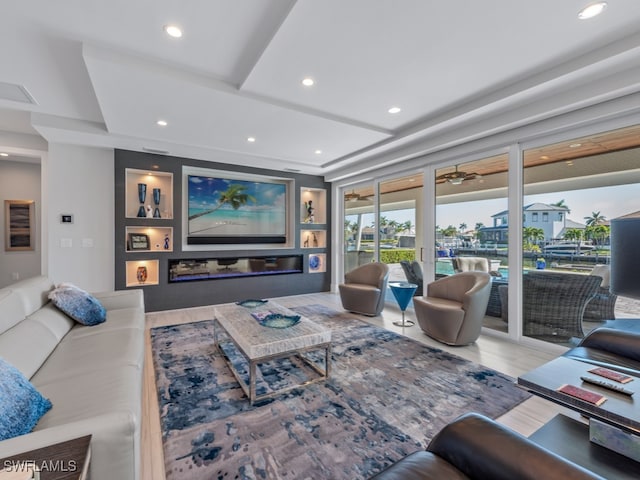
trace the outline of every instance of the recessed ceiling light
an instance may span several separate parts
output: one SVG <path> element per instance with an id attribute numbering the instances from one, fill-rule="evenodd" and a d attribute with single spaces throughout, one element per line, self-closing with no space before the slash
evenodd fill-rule
<path id="1" fill-rule="evenodd" d="M 159 120 L 156 122 L 158 126 L 163 126 L 163 127 L 168 125 L 167 121 L 163 120 Z"/>
<path id="2" fill-rule="evenodd" d="M 308 87 L 313 86 L 315 83 L 314 79 L 309 77 L 307 77 L 303 79 L 301 83 L 305 86 Z"/>
<path id="3" fill-rule="evenodd" d="M 388 109 L 388 113 L 392 114 L 396 114 L 400 112 L 402 108 L 395 106 Z"/>
<path id="4" fill-rule="evenodd" d="M 598 2 L 592 3 L 583 8 L 578 14 L 578 18 L 582 20 L 592 18 L 600 14 L 605 10 L 607 6 L 607 2 L 602 1 Z"/>
<path id="5" fill-rule="evenodd" d="M 542 160 L 548 160 L 550 157 L 547 155 L 543 155 L 539 158 Z"/>
<path id="6" fill-rule="evenodd" d="M 256 138 L 254 137 L 248 137 L 247 139 L 247 143 L 248 142 L 252 143 L 256 141 Z"/>
<path id="7" fill-rule="evenodd" d="M 1 154 L 0 152 L 0 156 L 4 157 L 8 157 L 9 155 L 8 153 L 2 152 Z"/>
<path id="8" fill-rule="evenodd" d="M 583 145 L 580 143 L 573 143 L 569 145 L 569 148 L 577 148 Z"/>
<path id="9" fill-rule="evenodd" d="M 164 27 L 164 31 L 170 36 L 174 38 L 178 38 L 182 37 L 182 31 L 178 26 L 174 25 L 165 25 Z"/>
<path id="10" fill-rule="evenodd" d="M 313 152 L 318 155 L 322 154 L 322 150 L 318 149 Z"/>
<path id="11" fill-rule="evenodd" d="M 566 161 L 567 166 L 572 166 L 574 165 L 573 161 L 569 160 L 570 161 Z"/>

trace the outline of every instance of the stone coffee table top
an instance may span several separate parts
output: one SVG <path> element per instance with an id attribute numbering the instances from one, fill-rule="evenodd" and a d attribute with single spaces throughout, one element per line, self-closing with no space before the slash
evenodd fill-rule
<path id="1" fill-rule="evenodd" d="M 285 315 L 295 315 L 297 314 L 273 301 L 269 301 L 263 305 L 256 308 L 248 308 L 235 304 L 227 304 L 216 306 L 213 311 L 217 321 L 227 333 L 231 336 L 247 357 L 251 360 L 272 356 L 292 351 L 300 350 L 331 342 L 331 330 L 321 326 L 302 316 L 299 322 L 291 327 L 283 328 L 274 328 L 262 326 L 251 314 L 258 312 L 267 312 Z"/>

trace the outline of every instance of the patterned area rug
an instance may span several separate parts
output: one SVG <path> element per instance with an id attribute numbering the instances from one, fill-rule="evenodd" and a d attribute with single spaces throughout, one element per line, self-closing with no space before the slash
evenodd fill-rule
<path id="1" fill-rule="evenodd" d="M 463 413 L 473 411 L 495 418 L 503 414 L 530 396 L 515 386 L 512 378 L 464 359 L 353 318 L 346 312 L 337 312 L 318 304 L 294 309 L 299 313 L 332 329 L 332 368 L 330 381 L 294 390 L 258 405 L 251 406 L 225 362 L 213 347 L 213 323 L 206 321 L 151 329 L 151 337 L 163 436 L 166 474 L 168 479 L 280 479 L 284 480 L 319 479 L 366 479 L 408 454 L 423 448 L 442 427 Z M 295 360 L 288 359 L 263 363 L 258 387 L 259 393 L 292 381 L 298 381 L 306 375 Z M 242 360 L 230 352 L 233 362 Z"/>

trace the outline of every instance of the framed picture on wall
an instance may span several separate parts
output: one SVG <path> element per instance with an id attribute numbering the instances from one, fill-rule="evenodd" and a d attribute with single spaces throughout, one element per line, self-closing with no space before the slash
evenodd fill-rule
<path id="1" fill-rule="evenodd" d="M 32 200 L 5 200 L 5 251 L 31 251 L 35 250 L 35 202 Z"/>
<path id="2" fill-rule="evenodd" d="M 149 236 L 145 234 L 137 233 L 128 233 L 128 250 L 150 250 L 150 245 Z"/>

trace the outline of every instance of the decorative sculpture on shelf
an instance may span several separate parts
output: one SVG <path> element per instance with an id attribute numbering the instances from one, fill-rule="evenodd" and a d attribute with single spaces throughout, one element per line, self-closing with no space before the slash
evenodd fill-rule
<path id="1" fill-rule="evenodd" d="M 163 246 L 165 250 L 169 250 L 170 246 L 170 240 L 168 232 L 164 237 L 164 244 Z"/>
<path id="2" fill-rule="evenodd" d="M 313 247 L 318 247 L 318 240 L 316 236 L 316 232 L 313 232 Z"/>
<path id="3" fill-rule="evenodd" d="M 305 240 L 303 244 L 303 247 L 309 247 L 309 235 L 307 235 Z"/>
<path id="4" fill-rule="evenodd" d="M 146 218 L 153 218 L 153 210 L 151 206 L 152 205 L 147 205 L 146 208 Z"/>
<path id="5" fill-rule="evenodd" d="M 138 190 L 138 196 L 140 204 L 141 204 L 138 210 L 137 217 L 139 217 L 143 218 L 147 216 L 145 208 L 144 203 L 146 199 L 146 195 L 147 185 L 143 183 L 139 183 L 137 184 Z"/>
<path id="6" fill-rule="evenodd" d="M 310 201 L 304 203 L 305 208 L 307 213 L 305 219 L 305 223 L 314 223 L 314 211 L 315 209 L 312 204 L 312 200 L 308 200 Z"/>

